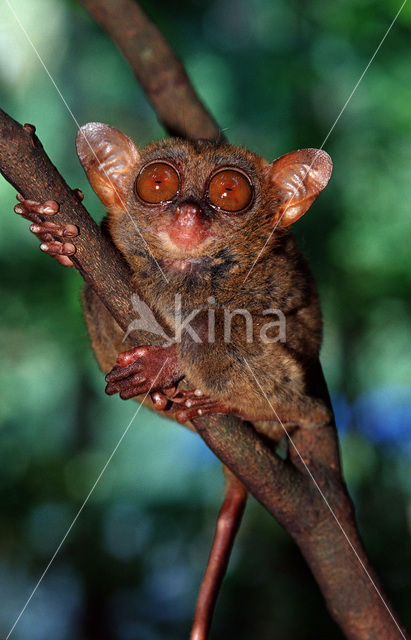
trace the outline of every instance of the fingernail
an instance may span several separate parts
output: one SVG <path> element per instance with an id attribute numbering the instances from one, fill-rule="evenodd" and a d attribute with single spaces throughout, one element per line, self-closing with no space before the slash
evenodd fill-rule
<path id="1" fill-rule="evenodd" d="M 73 226 L 74 227 L 66 227 L 63 232 L 63 236 L 66 237 L 75 237 L 78 233 L 77 228 Z"/>
<path id="2" fill-rule="evenodd" d="M 75 253 L 76 249 L 76 248 L 73 244 L 69 243 L 64 243 L 64 250 L 71 255 Z"/>
<path id="3" fill-rule="evenodd" d="M 53 201 L 46 201 L 43 206 L 43 213 L 49 214 L 53 214 L 58 212 L 59 210 L 59 206 L 57 202 Z"/>

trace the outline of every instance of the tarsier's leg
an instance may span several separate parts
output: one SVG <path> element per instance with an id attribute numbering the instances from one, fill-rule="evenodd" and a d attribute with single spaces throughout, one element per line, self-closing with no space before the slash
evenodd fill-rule
<path id="1" fill-rule="evenodd" d="M 237 531 L 240 525 L 247 498 L 247 491 L 243 484 L 229 471 L 225 467 L 226 479 L 226 496 L 218 516 L 216 531 L 207 566 L 201 585 L 196 607 L 194 619 L 190 640 L 206 640 L 207 638 L 217 597 L 229 560 L 231 551 Z"/>
<path id="2" fill-rule="evenodd" d="M 275 409 L 268 400 L 259 414 L 236 409 L 220 401 L 215 400 L 208 396 L 204 395 L 200 389 L 173 387 L 166 390 L 158 390 L 152 397 L 154 408 L 171 416 L 183 424 L 196 418 L 212 414 L 232 414 L 244 420 L 258 424 L 262 422 L 267 423 L 277 423 L 287 430 L 296 427 L 314 427 L 324 425 L 329 421 L 330 413 L 323 403 L 306 397 L 295 398 L 295 404 L 287 404 Z M 256 426 L 256 430 L 263 432 L 265 430 Z"/>
<path id="3" fill-rule="evenodd" d="M 109 396 L 119 392 L 121 399 L 127 399 L 149 392 L 155 409 L 161 411 L 183 424 L 202 416 L 212 414 L 225 414 L 230 413 L 249 421 L 271 421 L 281 423 L 287 428 L 294 426 L 316 426 L 327 422 L 329 415 L 324 405 L 308 398 L 296 396 L 293 403 L 284 404 L 281 409 L 273 410 L 268 400 L 263 399 L 258 414 L 236 409 L 203 393 L 201 389 L 195 388 L 185 389 L 177 386 L 184 374 L 175 347 L 140 346 L 118 355 L 117 364 L 106 377 L 107 384 L 106 392 Z"/>
<path id="4" fill-rule="evenodd" d="M 66 241 L 78 235 L 78 229 L 74 224 L 60 225 L 56 224 L 50 221 L 44 221 L 42 217 L 47 217 L 55 215 L 59 210 L 59 206 L 57 202 L 50 200 L 43 203 L 30 200 L 25 200 L 19 193 L 16 198 L 20 201 L 14 208 L 15 212 L 32 222 L 30 229 L 41 241 L 40 249 L 57 260 L 62 266 L 73 266 L 73 261 L 69 258 L 77 251 L 73 243 Z M 81 192 L 77 191 L 77 197 L 81 200 Z"/>

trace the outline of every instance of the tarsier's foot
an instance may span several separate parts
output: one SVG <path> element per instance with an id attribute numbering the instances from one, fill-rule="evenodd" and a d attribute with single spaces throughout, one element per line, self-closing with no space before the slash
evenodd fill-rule
<path id="1" fill-rule="evenodd" d="M 106 375 L 106 394 L 111 395 L 118 393 L 122 399 L 128 399 L 138 395 L 157 392 L 161 392 L 162 399 L 153 400 L 155 408 L 162 410 L 167 404 L 167 391 L 171 395 L 176 392 L 176 385 L 183 375 L 174 345 L 170 347 L 152 346 L 141 346 L 125 352 L 119 355 L 116 366 Z"/>
<path id="2" fill-rule="evenodd" d="M 78 229 L 74 224 L 60 225 L 47 221 L 42 220 L 44 216 L 51 216 L 55 214 L 59 211 L 59 206 L 57 202 L 51 200 L 41 203 L 30 200 L 26 200 L 19 193 L 16 198 L 20 201 L 14 208 L 15 212 L 32 222 L 29 229 L 41 240 L 40 249 L 57 260 L 62 266 L 73 266 L 73 262 L 70 258 L 76 251 L 74 244 L 63 240 L 73 238 L 78 235 Z"/>
<path id="3" fill-rule="evenodd" d="M 174 416 L 178 422 L 183 423 L 208 414 L 225 413 L 232 413 L 231 409 L 221 402 L 213 400 L 209 397 L 204 395 L 200 389 L 179 389 L 171 396 L 172 406 L 166 411 Z"/>

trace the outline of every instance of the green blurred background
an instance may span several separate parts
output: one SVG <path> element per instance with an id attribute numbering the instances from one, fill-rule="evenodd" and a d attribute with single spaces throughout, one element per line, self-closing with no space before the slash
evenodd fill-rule
<path id="1" fill-rule="evenodd" d="M 345 474 L 368 552 L 399 614 L 410 625 L 411 575 L 411 327 L 410 176 L 411 166 L 411 5 L 407 4 L 325 146 L 335 162 L 330 185 L 295 230 L 317 278 L 323 303 L 326 330 L 322 358 L 337 415 Z M 1 345 L 0 470 L 1 514 L 0 539 L 0 636 L 5 637 L 136 409 L 134 404 L 105 396 L 103 379 L 89 346 L 79 303 L 80 276 L 42 254 L 25 221 L 13 214 L 14 190 L 0 178 Z M 210 545 L 214 521 L 222 494 L 220 464 L 197 436 L 142 409 L 14 631 L 15 640 L 175 640 L 187 637 L 198 587 Z M 296 148 L 320 146 L 400 6 L 398 1 L 350 0 L 332 2 L 269 0 L 162 1 L 142 3 L 184 61 L 198 91 L 230 140 L 271 159 Z M 212 638 L 299 640 L 342 637 L 326 611 L 317 588 L 292 541 L 267 513 L 251 498 L 217 608 Z M 103 121 L 121 128 L 141 145 L 164 135 L 133 76 L 113 44 L 76 2 L 63 0 L 11 0 L 13 7 L 78 122 Z M 47 151 L 70 185 L 84 189 L 86 206 L 100 220 L 104 210 L 86 182 L 73 148 L 77 127 L 5 1 L 0 16 L 0 106 L 19 121 L 33 123 Z"/>

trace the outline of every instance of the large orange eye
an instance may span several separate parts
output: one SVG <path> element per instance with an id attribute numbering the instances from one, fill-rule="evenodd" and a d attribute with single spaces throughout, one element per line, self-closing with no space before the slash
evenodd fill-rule
<path id="1" fill-rule="evenodd" d="M 179 187 L 179 177 L 175 169 L 169 164 L 162 162 L 156 162 L 150 164 L 143 168 L 137 178 L 135 185 L 136 194 L 144 201 L 150 204 L 155 204 L 171 200 L 178 193 Z"/>
<path id="2" fill-rule="evenodd" d="M 250 204 L 252 197 L 252 188 L 250 183 L 246 176 L 241 172 L 233 169 L 224 169 L 215 174 L 211 179 L 208 188 L 208 199 L 211 204 L 227 212 L 237 212 L 243 210 Z"/>

